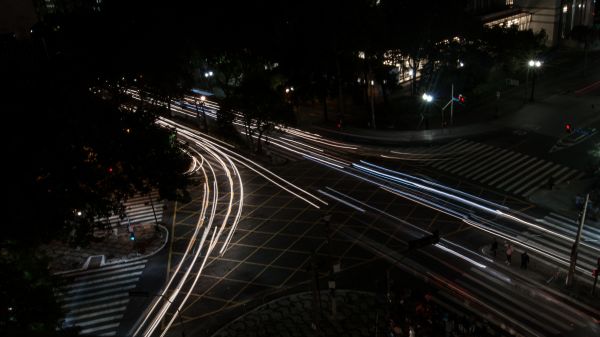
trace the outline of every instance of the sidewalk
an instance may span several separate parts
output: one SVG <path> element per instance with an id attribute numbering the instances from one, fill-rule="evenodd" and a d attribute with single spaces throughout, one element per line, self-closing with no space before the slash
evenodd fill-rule
<path id="1" fill-rule="evenodd" d="M 168 231 L 163 225 L 157 227 L 153 224 L 142 224 L 134 226 L 135 240 L 131 240 L 129 231 L 124 226 L 104 232 L 98 232 L 94 234 L 94 238 L 90 244 L 85 247 L 74 247 L 65 242 L 56 240 L 39 247 L 50 259 L 49 267 L 52 273 L 60 274 L 76 270 L 83 270 L 109 264 L 124 262 L 153 255 L 164 247 L 168 239 Z"/>
<path id="2" fill-rule="evenodd" d="M 392 337 L 409 336 L 411 331 L 419 336 L 436 336 L 452 334 L 459 334 L 463 336 L 496 336 L 502 334 L 494 330 L 487 322 L 448 311 L 435 303 L 428 292 L 421 292 L 406 288 L 394 290 L 394 300 L 390 304 L 374 293 L 351 290 L 337 290 L 335 295 L 336 303 L 336 315 L 332 317 L 330 297 L 326 291 L 321 292 L 321 316 L 318 329 L 313 323 L 312 292 L 304 292 L 282 297 L 258 307 L 228 323 L 212 335 L 212 337 L 255 336 L 353 336 L 394 336 Z"/>
<path id="3" fill-rule="evenodd" d="M 544 261 L 528 250 L 530 261 L 525 269 L 521 268 L 521 257 L 524 250 L 515 246 L 512 255 L 511 265 L 505 265 L 506 258 L 505 249 L 501 241 L 499 242 L 496 256 L 493 256 L 490 245 L 483 246 L 481 251 L 498 265 L 498 268 L 505 268 L 523 277 L 534 281 L 541 285 L 563 294 L 572 298 L 593 308 L 597 307 L 599 293 L 597 288 L 596 294 L 592 297 L 591 292 L 592 286 L 589 279 L 584 280 L 579 276 L 575 277 L 572 288 L 566 288 L 565 284 L 566 276 L 566 270 Z"/>
<path id="4" fill-rule="evenodd" d="M 580 210 L 576 205 L 575 198 L 577 196 L 585 197 L 585 194 L 591 191 L 594 185 L 597 184 L 598 178 L 596 177 L 574 181 L 570 181 L 554 186 L 552 189 L 546 188 L 538 190 L 529 197 L 529 201 L 546 209 L 556 213 L 576 219 Z M 600 214 L 593 214 L 588 208 L 588 218 L 592 218 Z M 597 205 L 593 205 L 593 207 L 597 207 Z"/>
<path id="5" fill-rule="evenodd" d="M 330 136 L 347 141 L 373 145 L 397 145 L 409 143 L 428 142 L 440 141 L 463 137 L 467 137 L 501 131 L 505 127 L 498 123 L 492 122 L 488 123 L 476 124 L 455 127 L 422 130 L 402 131 L 384 131 L 346 127 L 342 130 L 317 126 L 313 126 L 311 131 Z"/>
<path id="6" fill-rule="evenodd" d="M 320 333 L 313 328 L 312 292 L 307 292 L 281 297 L 254 309 L 227 324 L 211 336 L 216 337 L 241 336 L 285 336 L 371 336 L 382 335 L 386 328 L 384 305 L 373 293 L 345 290 L 337 290 L 336 295 L 337 313 L 335 318 L 331 317 L 330 302 L 327 292 L 321 292 L 321 304 L 323 314 L 319 323 Z"/>

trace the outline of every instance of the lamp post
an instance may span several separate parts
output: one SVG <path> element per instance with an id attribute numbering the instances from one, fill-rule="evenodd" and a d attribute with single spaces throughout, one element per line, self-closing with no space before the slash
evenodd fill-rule
<path id="1" fill-rule="evenodd" d="M 194 99 L 196 106 L 197 118 L 200 118 L 200 110 L 201 110 L 203 115 L 203 120 L 204 130 L 207 134 L 208 130 L 207 121 L 205 110 L 205 104 L 206 98 L 203 94 L 199 99 L 201 103 L 201 108 L 202 109 L 198 109 L 198 99 Z"/>
<path id="2" fill-rule="evenodd" d="M 528 73 L 531 68 L 533 72 L 532 79 L 532 84 L 530 98 L 530 102 L 534 101 L 534 92 L 536 75 L 537 71 L 536 69 L 539 69 L 541 66 L 541 61 L 531 59 L 533 60 L 529 60 L 528 65 Z"/>
<path id="3" fill-rule="evenodd" d="M 207 117 L 206 118 L 205 105 L 206 98 L 203 94 L 200 98 L 201 104 L 201 108 L 203 116 L 204 129 L 206 133 L 208 132 Z"/>
<path id="4" fill-rule="evenodd" d="M 424 93 L 422 96 L 423 101 L 427 102 L 425 103 L 429 103 L 433 102 L 434 98 L 433 96 L 427 93 Z M 442 108 L 441 110 L 442 128 L 444 125 L 444 112 Z"/>

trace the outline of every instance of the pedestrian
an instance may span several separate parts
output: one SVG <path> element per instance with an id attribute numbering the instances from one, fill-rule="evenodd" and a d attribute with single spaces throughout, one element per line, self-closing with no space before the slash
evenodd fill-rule
<path id="1" fill-rule="evenodd" d="M 509 243 L 507 244 L 506 253 L 506 264 L 509 265 L 511 264 L 511 260 L 513 251 L 513 247 L 512 247 L 511 243 Z"/>
<path id="2" fill-rule="evenodd" d="M 552 190 L 554 186 L 555 182 L 554 176 L 550 176 L 548 180 L 548 189 Z"/>
<path id="3" fill-rule="evenodd" d="M 521 268 L 523 269 L 527 269 L 527 266 L 529 262 L 529 257 L 527 253 L 527 251 L 524 251 L 521 256 Z"/>
<path id="4" fill-rule="evenodd" d="M 496 239 L 495 237 L 491 245 L 491 251 L 494 257 L 496 257 L 497 247 L 498 249 L 498 244 Z"/>

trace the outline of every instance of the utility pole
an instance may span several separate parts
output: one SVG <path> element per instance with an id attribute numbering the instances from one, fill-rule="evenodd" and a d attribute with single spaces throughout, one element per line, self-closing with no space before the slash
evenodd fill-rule
<path id="1" fill-rule="evenodd" d="M 575 240 L 573 244 L 570 259 L 570 264 L 566 280 L 565 279 L 565 284 L 568 288 L 572 285 L 576 266 L 577 254 L 578 247 L 586 215 L 587 208 L 589 200 L 589 194 L 587 194 L 586 197 L 583 210 L 580 214 L 580 220 L 579 218 L 580 223 L 577 232 Z"/>
<path id="2" fill-rule="evenodd" d="M 311 280 L 313 299 L 312 303 L 313 315 L 313 321 L 311 326 L 314 331 L 320 331 L 321 302 L 319 285 L 318 266 L 316 259 L 316 250 L 313 249 L 311 256 L 310 267 L 312 274 Z"/>
<path id="3" fill-rule="evenodd" d="M 151 194 L 152 193 L 148 194 L 149 199 L 152 209 L 155 221 L 155 226 L 158 231 L 158 226 L 159 224 L 155 210 L 155 209 L 152 198 Z"/>
<path id="4" fill-rule="evenodd" d="M 534 92 L 536 76 L 536 71 L 534 68 L 532 76 L 532 85 L 530 97 L 530 102 L 533 102 L 534 100 Z"/>
<path id="5" fill-rule="evenodd" d="M 600 273 L 600 256 L 597 260 L 597 264 L 596 269 L 593 270 L 594 281 L 591 294 L 593 295 L 595 294 L 596 286 L 598 278 L 598 274 Z"/>
<path id="6" fill-rule="evenodd" d="M 335 296 L 336 284 L 335 277 L 335 273 L 339 271 L 339 265 L 334 262 L 333 252 L 332 245 L 332 235 L 333 235 L 330 223 L 331 219 L 331 214 L 329 213 L 323 217 L 325 224 L 326 235 L 328 250 L 329 259 L 330 265 L 328 286 L 330 290 L 331 314 L 334 319 L 337 312 L 337 305 Z"/>

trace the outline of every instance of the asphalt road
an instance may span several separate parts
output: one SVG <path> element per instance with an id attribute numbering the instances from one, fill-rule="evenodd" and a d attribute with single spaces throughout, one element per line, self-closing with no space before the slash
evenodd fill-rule
<path id="1" fill-rule="evenodd" d="M 574 224 L 528 202 L 525 195 L 542 189 L 551 175 L 561 182 L 587 178 L 585 169 L 571 160 L 539 150 L 548 148 L 554 139 L 551 135 L 524 128 L 509 128 L 495 138 L 461 139 L 449 143 L 415 148 L 382 149 L 341 143 L 293 129 L 286 129 L 271 138 L 271 155 L 289 160 L 285 165 L 270 167 L 281 179 L 279 185 L 273 185 L 273 175 L 259 175 L 251 166 L 238 170 L 245 195 L 242 216 L 223 255 L 211 252 L 201 275 L 190 289 L 188 299 L 178 312 L 182 320 L 172 319 L 176 311 L 170 309 L 167 314 L 173 322 L 171 335 L 181 330 L 209 334 L 236 315 L 269 299 L 310 285 L 309 266 L 313 250 L 320 266 L 329 264 L 326 226 L 321 219 L 327 213 L 332 215 L 331 226 L 333 261 L 339 261 L 341 266 L 338 282 L 340 287 L 381 290 L 382 284 L 387 282 L 385 270 L 401 271 L 438 287 L 436 301 L 450 307 L 461 307 L 495 323 L 510 332 L 525 335 L 581 335 L 598 333 L 598 309 L 569 297 L 546 284 L 545 280 L 556 266 L 564 268 L 569 254 Z M 205 203 L 203 191 L 197 191 L 195 202 L 180 206 L 174 223 L 175 237 L 170 251 L 171 261 L 170 274 L 176 274 L 173 266 L 182 261 L 194 223 L 201 215 L 199 204 Z M 514 265 L 505 265 L 501 247 L 499 257 L 493 258 L 486 249 L 494 235 L 502 242 L 510 241 L 519 249 L 530 250 L 537 272 L 520 270 Z M 598 243 L 588 243 L 581 249 L 579 269 L 581 287 L 589 286 L 590 279 L 585 273 L 598 255 Z M 436 228 L 443 238 L 439 244 L 405 255 L 407 241 L 427 235 Z M 313 196 L 299 199 L 292 185 L 299 186 Z M 220 185 L 227 185 L 224 173 L 216 169 L 215 176 Z M 227 210 L 221 209 L 214 214 L 217 222 Z M 589 238 L 600 234 L 592 228 L 585 234 Z M 319 270 L 323 280 L 327 278 L 327 266 Z M 314 200 L 318 197 L 326 201 L 327 206 Z M 241 185 L 230 190 L 239 192 Z"/>

